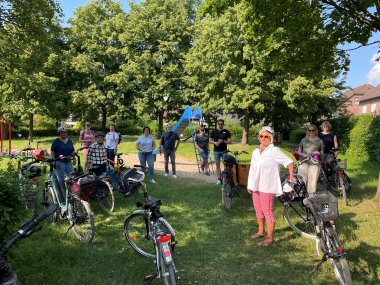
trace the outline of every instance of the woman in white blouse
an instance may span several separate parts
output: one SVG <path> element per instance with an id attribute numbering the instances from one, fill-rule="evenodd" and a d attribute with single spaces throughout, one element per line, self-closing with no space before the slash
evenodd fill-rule
<path id="1" fill-rule="evenodd" d="M 252 154 L 251 165 L 248 178 L 247 190 L 251 194 L 258 224 L 258 231 L 250 236 L 255 239 L 266 237 L 257 243 L 258 246 L 268 246 L 274 242 L 273 235 L 275 227 L 274 206 L 274 197 L 282 195 L 282 189 L 279 172 L 279 165 L 282 165 L 288 168 L 290 180 L 295 180 L 294 173 L 294 168 L 293 161 L 288 157 L 277 147 L 273 146 L 273 140 L 274 132 L 272 128 L 268 127 L 264 127 L 260 131 L 258 137 L 260 144 L 258 148 L 254 150 Z M 266 224 L 266 236 L 265 233 L 264 224 Z"/>

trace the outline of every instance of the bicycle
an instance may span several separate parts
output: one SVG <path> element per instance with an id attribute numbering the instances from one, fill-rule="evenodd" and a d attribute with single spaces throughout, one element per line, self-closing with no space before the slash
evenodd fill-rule
<path id="1" fill-rule="evenodd" d="M 345 205 L 348 206 L 348 199 L 347 195 L 350 193 L 352 186 L 351 180 L 345 171 L 347 164 L 346 160 L 342 161 L 336 158 L 335 153 L 338 149 L 333 148 L 330 152 L 325 155 L 325 159 L 321 163 L 322 165 L 319 178 L 319 182 L 325 190 L 333 191 L 342 195 Z"/>
<path id="2" fill-rule="evenodd" d="M 221 190 L 221 199 L 223 207 L 227 211 L 231 209 L 232 205 L 232 197 L 240 197 L 241 185 L 238 183 L 240 182 L 239 175 L 239 164 L 238 157 L 242 154 L 247 154 L 247 151 L 236 151 L 232 152 L 228 150 L 224 153 L 232 153 L 232 155 L 225 155 L 223 159 L 224 169 L 221 174 L 222 183 Z"/>
<path id="3" fill-rule="evenodd" d="M 304 205 L 311 211 L 316 234 L 317 243 L 323 253 L 323 257 L 318 263 L 313 270 L 312 273 L 316 271 L 324 261 L 330 260 L 332 264 L 336 278 L 340 285 L 351 285 L 352 283 L 351 276 L 346 258 L 346 254 L 338 238 L 335 227 L 335 222 L 339 219 L 338 206 L 338 202 L 335 196 L 327 190 L 308 194 L 310 195 L 303 200 Z"/>
<path id="4" fill-rule="evenodd" d="M 65 238 L 70 229 L 73 229 L 75 235 L 78 239 L 89 243 L 93 240 L 95 231 L 94 226 L 94 216 L 88 201 L 90 197 L 96 191 L 97 185 L 95 178 L 88 175 L 79 176 L 75 172 L 70 175 L 65 177 L 64 185 L 60 185 L 53 163 L 59 159 L 48 158 L 43 161 L 49 163 L 50 168 L 49 179 L 45 181 L 45 185 L 43 195 L 43 200 L 52 203 L 58 204 L 60 210 L 53 213 L 50 217 L 50 221 L 54 223 L 57 222 L 58 218 L 64 219 L 69 221 L 70 225 L 69 227 L 61 239 Z"/>
<path id="5" fill-rule="evenodd" d="M 132 185 L 143 186 L 144 202 L 137 202 L 137 207 L 142 209 L 135 211 L 126 218 L 124 225 L 124 234 L 131 247 L 138 253 L 146 257 L 155 258 L 155 272 L 151 275 L 145 276 L 144 281 L 149 284 L 156 278 L 161 278 L 166 285 L 174 285 L 178 283 L 178 273 L 174 261 L 174 249 L 176 242 L 176 235 L 174 230 L 170 224 L 164 219 L 163 214 L 159 211 L 162 204 L 162 200 L 156 200 L 148 194 L 147 188 L 144 182 L 145 174 L 141 171 L 135 169 L 131 173 L 130 177 L 128 178 Z"/>
<path id="6" fill-rule="evenodd" d="M 45 154 L 43 150 L 29 147 L 24 149 L 23 149 L 16 153 L 12 153 L 9 157 L 11 161 L 13 160 L 17 160 L 16 167 L 12 162 L 13 169 L 16 173 L 18 183 L 18 187 L 22 198 L 25 203 L 26 210 L 32 210 L 36 212 L 38 207 L 39 177 L 46 173 L 46 167 L 40 166 L 39 163 L 44 157 Z M 39 150 L 43 151 L 38 153 L 35 151 L 41 151 Z"/>
<path id="7" fill-rule="evenodd" d="M 6 254 L 15 243 L 19 240 L 23 238 L 29 237 L 38 229 L 38 225 L 45 219 L 57 211 L 59 205 L 51 203 L 44 203 L 45 208 L 43 212 L 37 214 L 29 221 L 23 224 L 12 236 L 7 242 L 0 247 L 0 285 L 8 285 L 19 284 L 20 281 L 16 275 L 6 264 Z"/>

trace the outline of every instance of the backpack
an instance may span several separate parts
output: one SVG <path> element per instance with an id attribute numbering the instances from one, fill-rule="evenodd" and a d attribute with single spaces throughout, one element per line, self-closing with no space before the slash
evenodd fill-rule
<path id="1" fill-rule="evenodd" d="M 120 132 L 118 132 L 119 139 L 118 140 L 118 144 L 120 144 L 122 140 L 122 136 Z"/>

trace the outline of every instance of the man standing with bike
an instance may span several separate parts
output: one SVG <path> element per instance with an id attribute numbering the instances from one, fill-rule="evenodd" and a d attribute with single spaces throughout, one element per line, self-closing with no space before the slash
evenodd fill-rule
<path id="1" fill-rule="evenodd" d="M 232 143 L 230 132 L 228 130 L 224 129 L 224 120 L 219 118 L 218 123 L 218 129 L 213 130 L 210 136 L 210 143 L 215 145 L 214 146 L 214 158 L 216 166 L 216 173 L 218 177 L 218 179 L 216 183 L 218 185 L 222 183 L 221 176 L 220 160 L 226 155 L 227 145 Z"/>
<path id="2" fill-rule="evenodd" d="M 104 143 L 104 136 L 103 132 L 99 131 L 97 131 L 95 137 L 95 141 L 94 143 L 90 145 L 85 165 L 85 169 L 86 169 L 95 173 L 94 174 L 98 176 L 99 175 L 107 171 L 107 151 L 106 147 Z"/>

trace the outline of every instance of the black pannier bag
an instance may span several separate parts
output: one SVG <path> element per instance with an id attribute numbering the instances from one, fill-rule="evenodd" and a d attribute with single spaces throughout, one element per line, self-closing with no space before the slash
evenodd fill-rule
<path id="1" fill-rule="evenodd" d="M 235 157 L 234 157 L 230 155 L 226 155 L 223 160 L 224 165 L 225 164 L 232 165 L 236 165 L 237 163 Z"/>
<path id="2" fill-rule="evenodd" d="M 72 184 L 71 190 L 72 188 L 72 194 L 78 197 L 82 200 L 88 200 L 92 194 L 96 192 L 98 185 L 96 179 L 93 175 L 84 175 L 75 178 L 69 182 Z"/>
<path id="3" fill-rule="evenodd" d="M 141 171 L 139 171 L 135 168 L 129 168 L 131 169 L 126 169 L 122 174 L 121 178 L 119 181 L 119 187 L 121 192 L 127 197 L 132 195 L 136 193 L 142 184 L 141 183 L 144 179 L 145 178 L 145 174 Z"/>

